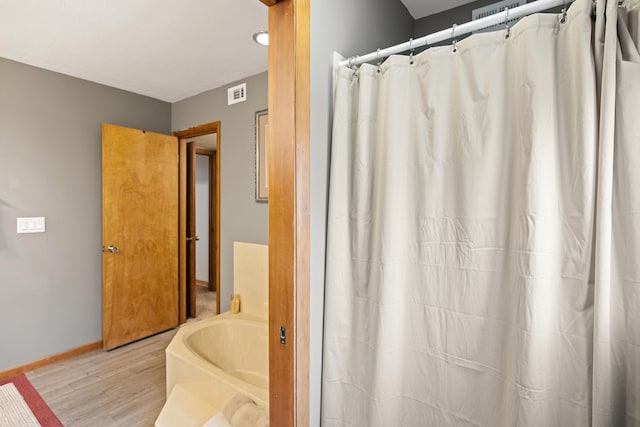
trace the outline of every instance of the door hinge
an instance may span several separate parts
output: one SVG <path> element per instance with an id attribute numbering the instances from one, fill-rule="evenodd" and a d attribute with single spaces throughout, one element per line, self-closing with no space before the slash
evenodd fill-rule
<path id="1" fill-rule="evenodd" d="M 279 340 L 280 338 L 280 344 L 285 345 L 286 345 L 286 330 L 284 326 L 280 326 L 280 335 Z"/>

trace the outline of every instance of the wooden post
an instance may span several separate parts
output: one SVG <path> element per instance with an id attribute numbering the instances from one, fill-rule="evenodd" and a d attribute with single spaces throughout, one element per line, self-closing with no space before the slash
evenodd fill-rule
<path id="1" fill-rule="evenodd" d="M 269 8 L 269 32 L 270 36 L 268 76 L 269 94 L 268 168 L 269 174 L 269 296 L 270 392 L 270 424 L 276 426 L 309 426 L 309 338 L 310 178 L 309 145 L 309 0 L 281 0 Z"/>

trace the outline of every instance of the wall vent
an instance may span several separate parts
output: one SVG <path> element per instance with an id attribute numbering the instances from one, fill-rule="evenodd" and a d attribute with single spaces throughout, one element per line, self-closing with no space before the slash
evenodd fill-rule
<path id="1" fill-rule="evenodd" d="M 476 20 L 482 18 L 502 12 L 507 8 L 511 9 L 526 4 L 526 0 L 506 0 L 495 3 L 476 9 L 472 10 L 472 20 Z M 501 23 L 475 32 L 487 32 L 499 30 L 505 28 L 505 23 Z M 513 26 L 519 19 L 510 19 L 508 22 L 509 26 Z"/>
<path id="2" fill-rule="evenodd" d="M 232 87 L 228 89 L 228 105 L 236 104 L 237 103 L 247 101 L 246 83 L 242 83 L 242 84 Z"/>

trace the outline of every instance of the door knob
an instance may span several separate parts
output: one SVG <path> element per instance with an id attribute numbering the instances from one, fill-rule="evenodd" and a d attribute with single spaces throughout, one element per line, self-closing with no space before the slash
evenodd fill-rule
<path id="1" fill-rule="evenodd" d="M 195 241 L 199 241 L 200 240 L 199 236 L 195 235 L 197 236 L 189 237 L 186 238 L 187 242 Z"/>
<path id="2" fill-rule="evenodd" d="M 114 245 L 111 245 L 107 248 L 109 252 L 114 253 L 114 254 L 119 252 L 119 248 L 118 247 Z"/>

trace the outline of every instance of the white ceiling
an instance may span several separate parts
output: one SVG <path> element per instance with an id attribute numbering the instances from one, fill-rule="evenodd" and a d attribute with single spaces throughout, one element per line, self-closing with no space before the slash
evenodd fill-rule
<path id="1" fill-rule="evenodd" d="M 170 102 L 174 102 L 267 70 L 267 48 L 255 44 L 252 39 L 252 33 L 267 29 L 267 7 L 256 0 L 0 0 L 0 56 L 9 59 Z M 466 3 L 469 0 L 402 0 L 415 19 Z"/>
<path id="2" fill-rule="evenodd" d="M 20 62 L 92 81 L 170 102 L 174 102 L 267 70 L 267 48 L 253 43 L 252 34 L 268 28 L 267 7 L 255 0 L 13 0 L 0 0 L 0 56 Z"/>
<path id="3" fill-rule="evenodd" d="M 187 142 L 194 142 L 197 148 L 200 148 L 213 151 L 216 151 L 217 147 L 217 136 L 214 132 L 213 134 L 202 135 L 188 140 Z"/>
<path id="4" fill-rule="evenodd" d="M 430 15 L 460 6 L 464 4 L 470 3 L 474 0 L 401 0 L 413 17 L 415 19 L 417 19 Z"/>

